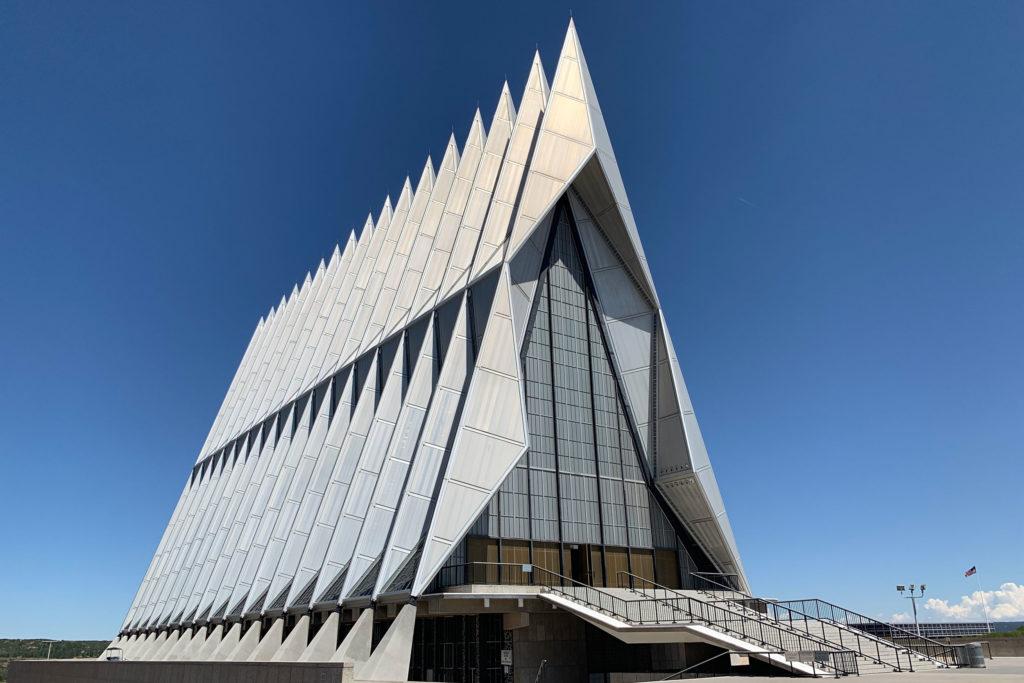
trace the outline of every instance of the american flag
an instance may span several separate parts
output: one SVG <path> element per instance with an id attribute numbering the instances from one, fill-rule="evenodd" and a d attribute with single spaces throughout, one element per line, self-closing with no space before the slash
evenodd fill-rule
<path id="1" fill-rule="evenodd" d="M 972 566 L 969 570 L 967 570 L 964 574 L 965 577 L 969 577 L 975 574 L 977 570 L 976 571 L 976 566 Z"/>

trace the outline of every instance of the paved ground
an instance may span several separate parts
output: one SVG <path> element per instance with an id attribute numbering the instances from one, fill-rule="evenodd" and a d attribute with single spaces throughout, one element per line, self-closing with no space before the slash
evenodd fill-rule
<path id="1" fill-rule="evenodd" d="M 986 669 L 947 669 L 913 673 L 898 673 L 876 674 L 846 679 L 852 681 L 859 680 L 867 683 L 1024 683 L 1024 657 L 1001 657 L 993 659 L 986 659 Z M 764 677 L 740 677 L 731 676 L 707 679 L 716 683 L 779 683 L 780 678 Z"/>

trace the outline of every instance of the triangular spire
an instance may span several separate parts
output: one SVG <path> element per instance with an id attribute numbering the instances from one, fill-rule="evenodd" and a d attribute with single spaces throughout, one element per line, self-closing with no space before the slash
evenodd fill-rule
<path id="1" fill-rule="evenodd" d="M 508 126 L 510 131 L 516 119 L 516 108 L 509 87 L 507 79 L 503 84 L 499 98 L 492 121 L 497 122 L 505 122 Z M 479 108 L 476 113 L 479 115 Z M 492 128 L 494 127 L 494 123 L 492 123 Z"/>
<path id="2" fill-rule="evenodd" d="M 368 240 L 371 238 L 374 231 L 374 221 L 371 213 L 367 217 L 359 236 L 359 241 Z"/>
<path id="3" fill-rule="evenodd" d="M 481 114 L 478 107 L 475 112 L 463 146 L 463 155 L 471 147 L 475 147 L 482 150 L 486 144 L 487 135 L 487 131 L 484 126 Z"/>
<path id="4" fill-rule="evenodd" d="M 538 48 L 535 52 L 531 66 L 531 72 L 526 87 L 527 91 L 533 90 L 538 92 L 542 100 L 546 102 L 549 96 L 550 89 L 543 66 L 539 50 Z M 522 102 L 525 102 L 526 95 L 525 92 Z"/>
<path id="5" fill-rule="evenodd" d="M 390 223 L 393 217 L 393 209 L 390 194 L 386 198 L 380 214 L 375 224 L 375 231 L 381 229 L 382 227 L 386 228 Z"/>
<path id="6" fill-rule="evenodd" d="M 469 282 L 474 281 L 500 263 L 504 253 L 504 247 L 514 215 L 513 211 L 522 190 L 527 168 L 530 163 L 539 126 L 544 116 L 549 90 L 544 69 L 538 51 L 534 55 L 522 98 L 498 180 L 469 273 Z M 507 85 L 502 90 L 501 104 L 496 112 L 496 124 L 499 116 L 512 111 Z"/>
<path id="7" fill-rule="evenodd" d="M 633 218 L 583 51 L 580 45 L 574 21 L 570 19 L 550 94 L 548 108 L 510 242 L 506 258 L 511 259 L 525 243 L 540 220 L 571 184 L 579 177 L 577 187 L 589 209 L 596 215 L 602 216 L 601 226 L 636 278 L 640 280 L 647 296 L 656 302 L 653 284 Z"/>
<path id="8" fill-rule="evenodd" d="M 439 167 L 439 171 L 447 169 L 454 173 L 457 169 L 459 158 L 459 150 L 454 133 L 451 133 L 445 149 L 445 153 Z"/>
<path id="9" fill-rule="evenodd" d="M 431 156 L 429 154 L 423 168 L 417 185 L 415 195 L 419 196 L 423 193 L 429 193 L 433 186 L 435 179 L 435 174 Z"/>
<path id="10" fill-rule="evenodd" d="M 395 212 L 407 211 L 412 201 L 413 192 L 409 176 L 406 176 L 402 186 L 402 189 L 395 207 Z"/>

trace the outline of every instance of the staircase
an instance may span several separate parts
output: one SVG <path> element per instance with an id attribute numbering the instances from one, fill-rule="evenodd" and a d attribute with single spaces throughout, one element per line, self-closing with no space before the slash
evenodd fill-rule
<path id="1" fill-rule="evenodd" d="M 768 602 L 723 586 L 724 590 L 717 593 L 709 590 L 687 591 L 668 588 L 627 572 L 620 572 L 620 584 L 628 587 L 596 589 L 559 576 L 556 585 L 545 587 L 545 592 L 554 593 L 569 601 L 622 621 L 636 628 L 680 624 L 699 625 L 725 636 L 726 645 L 743 648 L 735 640 L 762 648 L 755 656 L 798 674 L 817 676 L 865 675 L 879 673 L 925 671 L 947 666 L 950 661 L 868 633 L 850 625 L 851 617 L 859 624 L 873 622 L 870 618 L 822 601 Z M 951 648 L 933 642 L 949 657 L 953 657 Z M 844 619 L 836 619 L 839 609 Z M 813 609 L 813 614 L 799 608 Z"/>
<path id="2" fill-rule="evenodd" d="M 925 638 L 921 638 L 904 630 L 819 599 L 783 601 L 769 601 L 760 599 L 704 576 L 695 576 L 704 587 L 696 592 L 713 603 L 724 602 L 734 606 L 750 616 L 768 619 L 802 633 L 813 634 L 825 642 L 858 652 L 859 674 L 895 671 L 925 671 L 957 665 L 953 647 Z M 646 581 L 625 573 L 620 582 L 634 586 Z M 862 629 L 867 625 L 875 626 L 872 633 Z M 885 633 L 888 637 L 879 637 L 874 633 Z"/>
<path id="3" fill-rule="evenodd" d="M 728 601 L 716 602 L 700 599 L 692 592 L 687 593 L 655 586 L 640 591 L 630 588 L 596 588 L 535 566 L 534 581 L 542 586 L 541 598 L 580 617 L 626 642 L 703 641 L 731 651 L 744 652 L 797 676 L 834 677 L 859 673 L 858 652 L 829 642 L 812 633 L 805 633 L 789 625 L 774 622 Z"/>
<path id="4" fill-rule="evenodd" d="M 478 583 L 540 587 L 539 598 L 571 613 L 627 643 L 704 642 L 734 653 L 745 653 L 796 676 L 833 677 L 878 673 L 923 671 L 957 665 L 954 648 L 885 624 L 864 615 L 821 600 L 772 601 L 761 599 L 695 573 L 700 590 L 671 589 L 627 572 L 618 572 L 619 588 L 596 588 L 536 565 L 473 562 L 459 567 L 459 578 L 443 585 Z"/>

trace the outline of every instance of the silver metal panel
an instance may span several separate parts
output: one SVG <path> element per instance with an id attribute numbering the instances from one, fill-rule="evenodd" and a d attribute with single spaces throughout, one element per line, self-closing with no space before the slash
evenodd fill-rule
<path id="1" fill-rule="evenodd" d="M 409 259 L 432 193 L 434 178 L 433 162 L 428 158 L 416 189 L 409 212 L 397 241 L 395 249 L 359 351 L 360 354 L 370 349 L 382 339 L 402 281 L 409 276 L 407 269 Z"/>
<path id="2" fill-rule="evenodd" d="M 318 597 L 334 578 L 326 576 L 324 562 L 357 466 L 372 422 L 378 394 L 377 369 L 380 354 L 375 354 L 372 360 L 366 382 L 359 398 L 324 495 L 300 561 L 300 569 L 293 584 L 293 590 L 297 584 L 303 587 L 319 573 L 314 599 Z"/>
<path id="3" fill-rule="evenodd" d="M 374 592 L 374 597 L 387 587 L 387 582 L 402 565 L 423 537 L 451 431 L 454 427 L 458 409 L 466 383 L 469 357 L 466 302 L 463 296 L 451 341 L 448 347 L 430 406 L 427 414 L 406 485 L 395 516 L 392 534 L 384 553 Z"/>
<path id="4" fill-rule="evenodd" d="M 306 309 L 310 286 L 310 281 L 308 277 L 296 294 L 294 304 L 294 310 L 283 333 L 278 347 L 270 360 L 268 371 L 264 376 L 255 394 L 255 399 L 250 406 L 249 413 L 238 427 L 243 428 L 270 412 L 273 391 L 279 381 L 284 368 L 291 359 L 291 351 L 294 347 L 294 337 L 297 325 L 301 325 L 302 316 Z"/>
<path id="5" fill-rule="evenodd" d="M 294 527 L 299 509 L 307 493 L 313 475 L 319 462 L 328 433 L 331 408 L 331 397 L 329 389 L 315 413 L 316 418 L 309 430 L 309 435 L 301 451 L 301 457 L 295 467 L 295 471 L 263 554 L 252 588 L 252 595 L 257 596 L 268 589 L 268 601 L 275 599 L 284 586 L 278 586 L 276 592 L 271 584 L 279 577 L 279 566 L 285 547 Z M 291 447 L 295 450 L 298 442 Z"/>
<path id="6" fill-rule="evenodd" d="M 359 314 L 366 288 L 370 281 L 377 259 L 386 237 L 387 229 L 393 217 L 393 210 L 388 196 L 375 226 L 352 284 L 341 321 L 335 333 L 328 355 L 328 361 L 321 373 L 324 378 L 343 365 L 350 338 L 355 328 L 355 321 Z"/>
<path id="7" fill-rule="evenodd" d="M 207 487 L 208 479 L 201 477 L 192 482 L 192 491 L 183 515 L 180 516 L 167 550 L 162 558 L 154 579 L 150 584 L 148 591 L 137 617 L 137 623 L 144 625 L 149 623 L 154 613 L 157 609 L 160 598 L 164 595 L 166 585 L 174 560 L 180 551 L 181 546 L 187 536 L 196 511 L 201 503 Z"/>
<path id="8" fill-rule="evenodd" d="M 313 355 L 307 368 L 302 383 L 303 387 L 313 386 L 321 376 L 321 371 L 336 330 L 341 318 L 348 292 L 345 288 L 346 279 L 356 263 L 355 256 L 358 246 L 354 233 L 351 233 L 341 258 L 341 262 L 328 295 L 326 311 L 321 313 L 322 317 L 326 312 L 326 319 L 319 334 L 313 335 L 316 343 Z"/>
<path id="9" fill-rule="evenodd" d="M 560 54 L 552 89 L 548 101 L 518 208 L 509 245 L 509 256 L 515 255 L 526 242 L 540 220 L 551 208 L 588 159 L 596 150 L 590 122 L 591 112 L 585 99 L 584 75 L 585 63 L 579 50 L 574 29 L 570 26 Z"/>
<path id="10" fill-rule="evenodd" d="M 281 510 L 284 504 L 298 465 L 301 461 L 308 440 L 312 417 L 311 413 L 312 401 L 307 400 L 293 435 L 287 433 L 282 435 L 277 448 L 286 447 L 285 456 L 270 494 L 264 507 L 247 552 L 243 566 L 236 583 L 232 602 L 236 602 L 248 596 L 245 605 L 245 614 L 252 610 L 256 598 L 255 591 L 251 591 Z M 282 443 L 288 438 L 287 444 Z"/>
<path id="11" fill-rule="evenodd" d="M 187 482 L 181 493 L 152 559 L 130 607 L 122 624 L 122 629 L 127 629 L 134 623 L 135 615 L 139 608 L 149 584 L 153 579 L 160 561 L 164 553 L 183 507 L 185 506 L 189 496 L 190 487 Z"/>
<path id="12" fill-rule="evenodd" d="M 405 353 L 406 341 L 403 335 L 399 342 L 396 358 L 385 381 L 378 405 L 361 451 L 343 507 L 328 548 L 321 576 L 325 587 L 341 569 L 347 567 L 350 560 L 392 437 L 403 404 L 404 369 L 402 359 Z"/>
<path id="13" fill-rule="evenodd" d="M 511 306 L 517 348 L 522 348 L 529 317 L 538 281 L 538 276 L 542 263 L 549 233 L 553 212 L 549 212 L 538 228 L 531 235 L 526 244 L 509 263 Z"/>
<path id="14" fill-rule="evenodd" d="M 353 324 L 349 340 L 342 354 L 343 363 L 348 363 L 365 349 L 364 344 L 368 344 L 376 339 L 382 330 L 385 320 L 381 320 L 374 326 L 374 315 L 386 277 L 406 224 L 413 201 L 413 193 L 410 181 L 407 176 L 397 204 L 395 214 L 385 233 L 385 239 L 366 287 L 360 309 Z M 386 317 L 387 311 L 383 311 L 381 315 Z"/>
<path id="15" fill-rule="evenodd" d="M 186 614 L 190 613 L 203 614 L 201 601 L 209 584 L 217 560 L 223 551 L 224 546 L 245 492 L 256 468 L 256 453 L 248 457 L 248 443 L 238 454 L 231 473 L 227 488 L 217 507 L 217 514 L 212 523 L 209 533 L 210 543 L 200 554 L 201 565 L 194 581 L 184 610 Z M 212 609 L 212 605 L 205 608 Z"/>
<path id="16" fill-rule="evenodd" d="M 259 367 L 254 369 L 254 377 L 245 400 L 238 405 L 231 420 L 222 434 L 227 439 L 267 413 L 257 414 L 265 392 L 279 363 L 300 306 L 299 296 L 301 291 L 295 286 L 288 300 L 284 305 L 283 317 L 278 325 L 271 346 L 267 348 Z"/>
<path id="17" fill-rule="evenodd" d="M 186 484 L 186 491 L 180 506 L 178 514 L 172 519 L 173 525 L 169 526 L 167 537 L 159 554 L 155 557 L 145 582 L 140 590 L 130 614 L 129 627 L 135 628 L 145 623 L 150 605 L 150 601 L 156 585 L 159 581 L 168 556 L 172 548 L 182 520 L 187 514 L 198 488 L 192 489 L 191 484 Z"/>
<path id="18" fill-rule="evenodd" d="M 653 283 L 618 168 L 585 57 L 580 47 L 574 24 L 572 20 L 564 42 L 547 115 L 540 135 L 510 246 L 510 255 L 514 255 L 525 243 L 537 220 L 562 193 L 567 184 L 575 179 L 583 197 L 607 233 L 618 233 L 621 227 L 622 242 L 614 244 L 629 268 L 633 270 L 647 296 L 658 306 Z M 599 177 L 603 186 L 594 192 L 590 181 L 593 176 Z M 560 190 L 552 180 L 562 182 Z"/>
<path id="19" fill-rule="evenodd" d="M 527 447 L 526 415 L 519 355 L 512 332 L 508 268 L 501 273 L 481 345 L 479 357 L 466 397 L 466 404 L 442 484 L 414 584 L 413 595 L 420 594 L 446 559 L 452 547 L 473 523 Z M 514 369 L 514 374 L 505 374 L 508 368 Z"/>
<path id="20" fill-rule="evenodd" d="M 462 220 L 452 248 L 445 275 L 441 283 L 438 302 L 464 287 L 477 249 L 477 244 L 492 202 L 492 196 L 501 171 L 509 140 L 512 135 L 517 116 L 508 87 L 505 82 L 493 119 L 483 157 L 477 169 L 469 196 L 462 212 Z"/>
<path id="21" fill-rule="evenodd" d="M 289 343 L 288 362 L 276 382 L 269 399 L 268 411 L 283 405 L 287 402 L 293 387 L 297 388 L 301 378 L 300 364 L 306 351 L 307 343 L 329 287 L 326 275 L 326 267 L 321 260 L 302 311 L 301 316 L 294 329 L 294 338 Z"/>
<path id="22" fill-rule="evenodd" d="M 707 553 L 724 572 L 736 572 L 743 586 L 748 585 L 722 499 L 689 397 L 663 315 L 659 318 L 658 341 L 658 378 L 659 390 L 666 385 L 672 393 L 667 400 L 659 399 L 657 427 L 656 484 Z"/>
<path id="23" fill-rule="evenodd" d="M 301 502 L 287 540 L 268 594 L 277 596 L 288 582 L 293 581 L 285 605 L 286 609 L 291 607 L 310 579 L 291 581 L 302 572 L 300 565 L 304 552 L 340 454 L 348 429 L 352 412 L 352 372 L 348 371 L 343 378 L 343 388 L 319 458 L 311 475 L 307 491 Z M 305 571 L 317 572 L 319 564 Z"/>
<path id="24" fill-rule="evenodd" d="M 251 607 L 254 597 L 250 592 L 257 570 L 298 461 L 307 439 L 310 422 L 310 406 L 311 402 L 307 401 L 298 419 L 297 426 L 289 423 L 279 437 L 274 453 L 283 452 L 283 458 L 277 462 L 276 475 L 272 482 L 265 480 L 257 499 L 256 505 L 243 532 L 244 548 L 240 570 L 234 580 L 234 586 L 229 605 L 233 606 L 241 601 L 247 613 Z M 264 497 L 260 495 L 267 491 L 269 486 L 269 494 Z M 234 561 L 240 556 L 237 550 Z"/>
<path id="25" fill-rule="evenodd" d="M 140 628 L 235 606 L 241 599 L 252 609 L 265 591 L 273 598 L 288 588 L 287 607 L 315 581 L 314 601 L 345 567 L 342 600 L 379 559 L 374 595 L 379 594 L 423 541 L 412 593 L 419 595 L 456 544 L 477 519 L 498 525 L 498 514 L 482 514 L 500 490 L 502 530 L 527 535 L 532 511 L 533 538 L 544 538 L 544 523 L 562 521 L 562 539 L 586 544 L 602 539 L 595 518 L 605 517 L 606 542 L 629 523 L 632 545 L 652 546 L 666 532 L 664 519 L 652 517 L 645 482 L 631 479 L 617 490 L 568 451 L 557 487 L 554 473 L 515 467 L 529 443 L 520 356 L 555 201 L 568 193 L 594 284 L 600 317 L 627 406 L 668 504 L 720 569 L 744 574 L 732 531 L 668 333 L 584 55 L 571 21 L 550 92 L 539 58 L 535 57 L 518 115 L 504 86 L 488 138 L 477 111 L 461 158 L 452 138 L 436 177 L 429 158 L 414 193 L 408 180 L 393 210 L 388 198 L 378 217 L 338 249 L 257 324 L 199 453 L 197 475 L 184 489 L 123 624 Z M 439 373 L 432 355 L 434 336 L 429 332 L 403 399 L 403 361 L 396 359 L 382 388 L 376 384 L 377 353 L 353 411 L 354 371 L 339 375 L 347 388 L 332 418 L 328 394 L 310 431 L 312 387 L 454 296 L 463 297 L 456 332 Z M 472 366 L 464 288 L 502 265 L 498 289 Z M 247 438 L 248 431 L 296 400 L 307 401 L 293 440 L 292 408 L 262 445 Z M 216 453 L 216 466 L 202 464 Z"/>
<path id="26" fill-rule="evenodd" d="M 180 614 L 189 615 L 185 612 L 187 596 L 191 594 L 192 586 L 209 546 L 208 539 L 218 505 L 224 495 L 233 469 L 225 465 L 231 465 L 220 459 L 211 475 L 211 481 L 208 490 L 208 498 L 196 517 L 197 523 L 187 549 L 183 554 L 183 562 L 178 570 L 176 579 L 172 582 L 165 613 L 171 617 Z"/>
<path id="27" fill-rule="evenodd" d="M 430 198 L 419 229 L 386 326 L 384 337 L 389 336 L 402 327 L 407 321 L 419 288 L 421 278 L 432 250 L 433 243 L 459 164 L 459 153 L 453 134 L 449 140 L 437 177 L 430 194 Z M 478 109 L 472 121 L 468 138 L 482 140 L 483 126 Z"/>
<path id="28" fill-rule="evenodd" d="M 273 326 L 259 355 L 251 367 L 244 392 L 241 392 L 227 419 L 223 423 L 214 442 L 220 443 L 239 431 L 235 427 L 240 415 L 246 412 L 246 408 L 253 399 L 256 391 L 265 373 L 275 349 L 276 349 L 293 308 L 289 307 L 289 298 L 281 297 L 274 319 Z M 293 288 L 292 295 L 293 300 L 297 295 L 297 288 Z"/>
<path id="29" fill-rule="evenodd" d="M 495 135 L 500 135 L 500 126 L 494 118 L 486 140 L 481 126 L 474 125 L 464 147 L 463 154 L 443 211 L 420 282 L 419 289 L 413 303 L 411 319 L 416 318 L 432 308 L 438 303 L 438 296 L 465 211 L 472 192 L 473 182 L 484 155 L 484 150 L 492 148 Z M 478 112 L 474 122 L 480 118 Z"/>
<path id="30" fill-rule="evenodd" d="M 479 241 L 479 246 L 473 259 L 469 280 L 474 281 L 501 263 L 504 256 L 504 247 L 520 193 L 536 135 L 541 122 L 549 95 L 548 84 L 539 53 L 535 52 L 532 64 L 508 146 Z"/>
<path id="31" fill-rule="evenodd" d="M 435 343 L 434 322 L 431 318 L 407 391 L 405 401 L 396 423 L 368 505 L 340 595 L 341 599 L 348 597 L 378 557 L 386 544 L 394 514 L 412 461 L 437 377 L 437 365 L 435 357 Z"/>
<path id="32" fill-rule="evenodd" d="M 221 602 L 215 602 L 224 584 L 224 578 L 240 541 L 244 528 L 256 499 L 257 494 L 273 462 L 274 435 L 270 432 L 261 447 L 262 435 L 257 438 L 247 459 L 253 463 L 250 479 L 246 482 L 241 498 L 232 498 L 238 501 L 233 514 L 222 523 L 222 534 L 227 524 L 226 532 L 220 553 L 215 559 L 213 568 L 198 609 L 200 613 L 208 609 L 218 609 L 223 601 L 227 600 L 230 595 L 225 595 Z"/>
<path id="33" fill-rule="evenodd" d="M 291 379 L 283 395 L 283 402 L 289 402 L 312 387 L 305 385 L 305 379 L 317 347 L 323 340 L 323 334 L 330 310 L 334 305 L 336 291 L 341 279 L 337 271 L 336 259 L 332 259 L 333 264 L 328 267 L 324 280 L 315 295 L 315 302 L 306 320 L 298 345 L 300 355 L 290 374 Z"/>
<path id="34" fill-rule="evenodd" d="M 234 412 L 235 407 L 248 392 L 248 384 L 254 368 L 260 364 L 264 352 L 273 337 L 281 316 L 278 308 L 272 307 L 267 315 L 257 344 L 252 349 L 230 398 L 221 409 L 207 438 L 206 444 L 200 452 L 200 458 L 216 450 L 224 424 Z"/>
<path id="35" fill-rule="evenodd" d="M 351 323 L 351 317 L 346 318 L 350 303 L 353 299 L 353 292 L 359 272 L 364 266 L 364 262 L 375 232 L 372 216 L 368 216 L 349 267 L 339 293 L 339 297 L 325 329 L 330 332 L 330 339 L 314 356 L 314 366 L 319 356 L 319 374 L 314 375 L 316 383 L 333 373 L 339 362 L 342 349 L 347 339 Z"/>
<path id="36" fill-rule="evenodd" d="M 613 250 L 609 239 L 591 219 L 590 214 L 574 192 L 569 192 L 570 202 L 594 284 L 600 314 L 614 354 L 613 362 L 623 386 L 627 407 L 638 430 L 645 456 L 650 460 L 651 401 L 652 379 L 652 336 L 656 320 L 656 311 L 651 303 L 643 294 L 623 262 Z"/>
<path id="37" fill-rule="evenodd" d="M 264 327 L 264 318 L 261 317 L 248 344 L 226 394 L 211 426 L 210 430 L 198 455 L 196 462 L 200 461 L 210 452 L 211 442 L 227 408 L 232 402 L 240 384 L 247 371 L 248 366 L 256 349 L 259 345 Z"/>
<path id="38" fill-rule="evenodd" d="M 216 606 L 229 601 L 228 610 L 232 609 L 242 596 L 234 597 L 234 590 L 260 521 L 261 517 L 283 465 L 290 441 L 294 411 L 289 412 L 275 446 L 272 433 L 265 445 L 270 447 L 266 454 L 267 466 L 259 483 L 255 490 L 245 519 L 239 520 L 241 529 L 231 557 L 223 574 L 214 602 Z"/>

